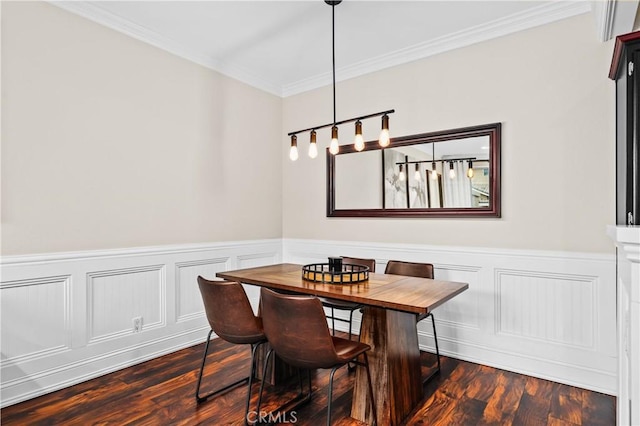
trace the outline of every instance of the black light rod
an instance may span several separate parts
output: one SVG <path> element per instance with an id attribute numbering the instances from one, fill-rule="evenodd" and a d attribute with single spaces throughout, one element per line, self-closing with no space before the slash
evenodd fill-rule
<path id="1" fill-rule="evenodd" d="M 489 161 L 488 159 L 486 160 L 478 160 L 477 157 L 468 157 L 466 158 L 453 158 L 449 159 L 431 160 L 406 161 L 402 162 L 396 162 L 396 165 L 407 164 L 425 163 L 438 162 L 464 161 L 470 160 L 475 161 Z"/>
<path id="2" fill-rule="evenodd" d="M 333 123 L 326 124 L 324 125 L 311 127 L 309 128 L 288 133 L 288 136 L 297 135 L 297 134 L 313 130 L 316 130 L 328 127 L 335 126 L 351 122 L 353 122 L 387 114 L 391 114 L 395 112 L 395 109 L 389 110 L 357 117 Z"/>

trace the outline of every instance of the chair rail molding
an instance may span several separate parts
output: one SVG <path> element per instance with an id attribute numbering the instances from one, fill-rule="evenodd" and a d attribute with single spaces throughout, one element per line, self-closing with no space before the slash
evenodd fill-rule
<path id="1" fill-rule="evenodd" d="M 616 316 L 615 255 L 607 254 L 518 250 L 340 241 L 283 239 L 283 261 L 302 264 L 324 262 L 328 256 L 348 256 L 377 259 L 376 271 L 383 271 L 389 259 L 433 263 L 435 278 L 469 283 L 468 290 L 434 310 L 440 350 L 445 355 L 613 395 L 617 388 L 615 336 Z M 419 323 L 418 330 L 421 349 L 433 352 L 434 346 L 430 324 Z M 360 314 L 354 315 L 354 330 L 359 330 Z M 341 323 L 337 328 L 346 329 Z"/>
<path id="2" fill-rule="evenodd" d="M 216 272 L 232 269 L 281 263 L 282 244 L 281 238 L 249 241 L 232 241 L 198 244 L 3 257 L 0 262 L 2 277 L 0 284 L 2 359 L 0 367 L 0 405 L 4 407 L 136 364 L 204 341 L 209 329 L 196 280 L 198 274 L 214 280 Z M 247 285 L 247 293 L 254 309 L 258 306 L 258 289 Z"/>

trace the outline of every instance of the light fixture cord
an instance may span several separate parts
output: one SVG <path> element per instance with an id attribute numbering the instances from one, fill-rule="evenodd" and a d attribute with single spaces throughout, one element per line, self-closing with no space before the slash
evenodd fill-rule
<path id="1" fill-rule="evenodd" d="M 335 2 L 332 5 L 332 61 L 333 83 L 333 121 L 335 127 L 336 119 L 336 88 L 335 65 Z"/>

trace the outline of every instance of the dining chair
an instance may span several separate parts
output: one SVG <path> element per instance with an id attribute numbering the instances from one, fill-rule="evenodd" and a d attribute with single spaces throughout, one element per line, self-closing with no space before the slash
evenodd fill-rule
<path id="1" fill-rule="evenodd" d="M 353 314 L 356 310 L 361 309 L 363 305 L 352 302 L 344 301 L 322 297 L 318 297 L 324 307 L 330 308 L 331 312 L 331 315 L 326 315 L 327 318 L 332 320 L 332 333 L 335 337 L 335 321 L 341 321 L 349 324 L 349 341 L 352 337 L 352 326 Z M 376 262 L 375 259 L 370 259 L 349 257 L 341 256 L 343 265 L 347 264 L 364 266 L 368 267 L 370 272 L 374 274 Z M 335 316 L 335 310 L 349 311 L 349 318 L 348 320 Z"/>
<path id="2" fill-rule="evenodd" d="M 245 409 L 244 423 L 248 424 L 248 415 L 253 378 L 256 373 L 256 349 L 262 344 L 267 342 L 262 323 L 262 319 L 255 316 L 244 289 L 240 283 L 231 281 L 210 281 L 198 275 L 197 281 L 202 297 L 207 318 L 211 328 L 208 334 L 202 361 L 198 377 L 195 397 L 199 404 L 211 397 L 219 395 L 248 381 L 248 388 Z M 201 383 L 211 337 L 214 332 L 222 339 L 230 343 L 241 345 L 247 344 L 251 346 L 251 366 L 249 376 L 204 395 L 200 395 Z"/>
<path id="3" fill-rule="evenodd" d="M 328 391 L 327 425 L 331 425 L 332 397 L 334 375 L 337 369 L 351 362 L 366 369 L 371 407 L 375 423 L 376 410 L 367 354 L 371 347 L 358 341 L 353 341 L 331 335 L 320 300 L 316 296 L 281 294 L 265 288 L 261 288 L 261 303 L 264 331 L 271 347 L 265 359 L 265 373 L 268 361 L 273 352 L 284 361 L 294 367 L 307 370 L 309 392 L 304 399 L 296 403 L 292 410 L 309 401 L 312 393 L 310 369 L 331 369 Z M 261 384 L 257 411 L 260 412 L 264 383 L 264 378 Z M 363 361 L 357 360 L 362 355 Z M 302 379 L 300 383 L 302 389 Z"/>
<path id="4" fill-rule="evenodd" d="M 433 264 L 427 263 L 408 262 L 393 260 L 389 260 L 385 269 L 385 274 L 391 274 L 434 279 L 434 269 Z M 417 316 L 417 323 L 428 317 L 431 317 L 437 360 L 437 369 L 428 376 L 423 382 L 427 382 L 430 378 L 439 373 L 441 364 L 434 316 L 430 311 L 430 313 Z"/>

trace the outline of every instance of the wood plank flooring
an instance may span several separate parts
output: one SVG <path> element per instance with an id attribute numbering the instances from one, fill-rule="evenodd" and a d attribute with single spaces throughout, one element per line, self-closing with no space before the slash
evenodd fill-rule
<path id="1" fill-rule="evenodd" d="M 25 402 L 0 410 L 0 421 L 4 425 L 241 425 L 243 420 L 246 386 L 241 386 L 215 399 L 197 405 L 194 396 L 196 380 L 204 345 L 201 344 Z M 426 386 L 423 401 L 406 421 L 408 425 L 615 425 L 615 397 L 450 358 L 443 357 L 441 374 Z M 203 382 L 203 391 L 237 380 L 248 373 L 250 355 L 248 346 L 235 346 L 217 339 L 212 341 L 208 363 Z M 296 424 L 314 426 L 326 422 L 328 371 L 320 370 L 312 374 L 314 394 L 310 403 L 296 410 Z M 349 417 L 354 373 L 342 368 L 335 374 L 333 423 L 342 426 L 363 424 Z M 263 407 L 265 411 L 273 410 L 296 395 L 298 391 L 296 379 L 289 387 L 266 387 Z M 435 355 L 422 353 L 423 374 L 427 374 L 434 364 Z M 257 402 L 258 385 L 254 385 L 252 408 Z M 287 420 L 292 424 L 294 419 L 290 416 Z"/>

